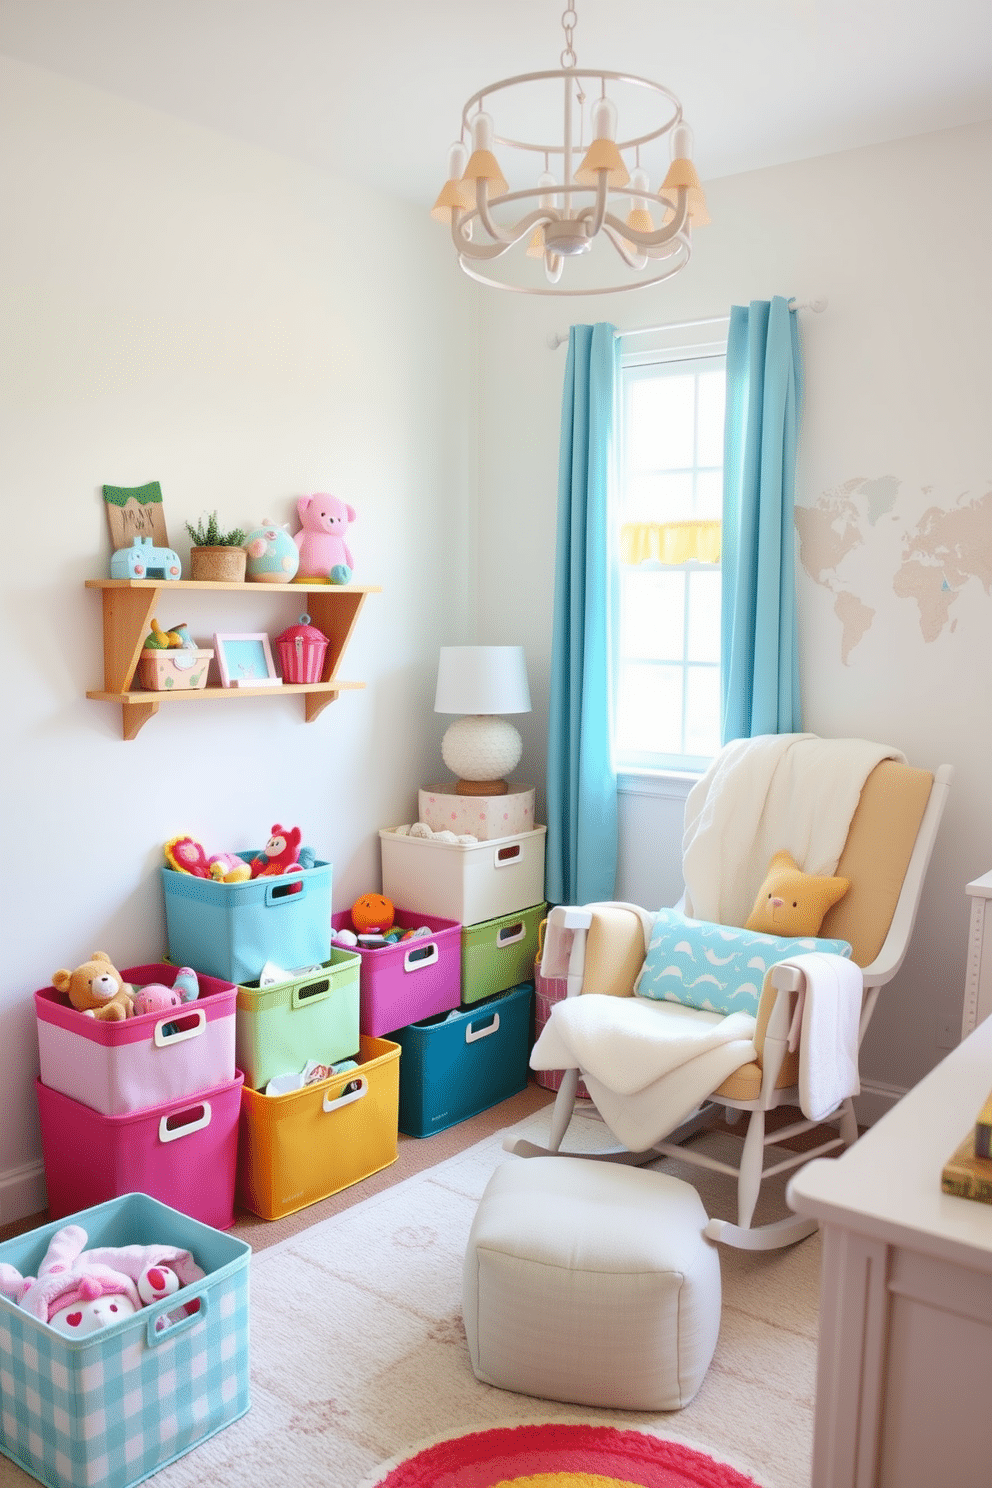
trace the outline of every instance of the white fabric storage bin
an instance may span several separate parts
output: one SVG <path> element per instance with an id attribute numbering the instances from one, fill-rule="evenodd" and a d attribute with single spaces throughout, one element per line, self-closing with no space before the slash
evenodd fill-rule
<path id="1" fill-rule="evenodd" d="M 441 916 L 467 925 L 488 920 L 535 905 L 544 899 L 545 825 L 528 832 L 471 844 L 450 843 L 398 833 L 395 829 L 380 829 L 383 895 L 406 910 Z"/>

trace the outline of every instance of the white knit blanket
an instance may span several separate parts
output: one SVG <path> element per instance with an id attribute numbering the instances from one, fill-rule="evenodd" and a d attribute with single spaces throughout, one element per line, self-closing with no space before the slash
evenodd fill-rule
<path id="1" fill-rule="evenodd" d="M 858 738 L 824 740 L 812 734 L 785 734 L 743 739 L 727 745 L 687 797 L 683 843 L 683 870 L 686 888 L 684 912 L 694 919 L 742 926 L 750 913 L 774 853 L 786 849 L 805 872 L 821 876 L 834 874 L 866 778 L 882 759 L 906 760 L 901 751 Z"/>

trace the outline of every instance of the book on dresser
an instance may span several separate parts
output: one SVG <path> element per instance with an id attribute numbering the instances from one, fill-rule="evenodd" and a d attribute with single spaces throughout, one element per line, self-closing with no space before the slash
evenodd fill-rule
<path id="1" fill-rule="evenodd" d="M 974 1125 L 942 1168 L 941 1188 L 944 1192 L 992 1205 L 992 1102 L 991 1095 L 982 1107 Z"/>

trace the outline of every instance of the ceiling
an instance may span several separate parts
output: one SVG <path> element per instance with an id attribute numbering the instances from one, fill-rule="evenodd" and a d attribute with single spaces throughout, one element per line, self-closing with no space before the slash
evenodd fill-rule
<path id="1" fill-rule="evenodd" d="M 0 52 L 428 206 L 437 194 L 466 98 L 488 83 L 520 72 L 557 68 L 563 47 L 562 0 L 277 0 L 1 0 Z M 695 157 L 703 183 L 716 177 L 992 118 L 992 3 L 988 0 L 657 0 L 578 0 L 574 44 L 579 66 L 635 73 L 665 84 L 679 97 L 695 135 Z"/>

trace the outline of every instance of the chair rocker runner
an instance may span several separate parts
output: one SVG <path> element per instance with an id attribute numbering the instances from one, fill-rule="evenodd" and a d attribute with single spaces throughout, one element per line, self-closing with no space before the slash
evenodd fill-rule
<path id="1" fill-rule="evenodd" d="M 855 1141 L 859 1136 L 852 1097 L 858 1092 L 857 1055 L 882 988 L 897 974 L 907 950 L 953 771 L 947 764 L 932 772 L 911 768 L 897 752 L 879 749 L 880 759 L 856 776 L 848 821 L 841 825 L 836 871 L 851 887 L 827 912 L 819 935 L 849 942 L 853 955 L 798 954 L 767 968 L 756 1017 L 720 1014 L 632 994 L 651 941 L 654 917 L 635 905 L 610 903 L 558 907 L 550 912 L 542 969 L 545 975 L 567 975 L 567 997 L 556 1006 L 531 1056 L 533 1068 L 563 1068 L 547 1149 L 521 1139 L 506 1139 L 506 1149 L 521 1156 L 575 1155 L 559 1151 L 575 1107 L 580 1073 L 601 1119 L 624 1146 L 592 1156 L 639 1165 L 664 1155 L 737 1178 L 737 1221 L 710 1219 L 706 1236 L 742 1249 L 765 1250 L 793 1244 L 815 1231 L 817 1222 L 794 1215 L 766 1225 L 751 1225 L 763 1181 Z M 753 810 L 761 832 L 776 831 L 768 822 L 790 797 L 803 796 L 799 814 L 818 811 L 817 792 L 795 764 L 810 756 L 789 749 L 805 745 L 816 768 L 827 758 L 843 769 L 846 742 L 797 735 L 764 737 L 727 746 L 687 801 L 687 855 L 694 792 L 710 793 L 708 816 L 720 822 L 720 791 L 730 791 L 754 788 L 753 761 L 765 755 L 768 788 Z M 636 1040 L 655 1019 L 666 1020 L 679 1040 L 702 1038 L 705 1053 L 689 1063 L 701 1080 L 715 1070 L 715 1082 L 694 1096 L 688 1065 L 644 1087 L 625 1093 L 623 1076 L 603 1082 L 602 1059 L 614 1056 L 624 1029 Z M 850 1093 L 824 1110 L 812 1109 L 808 1060 L 830 1069 L 842 1056 L 824 1035 L 836 1034 L 832 976 L 846 978 L 852 1000 Z M 732 1125 L 749 1113 L 738 1167 L 683 1144 L 724 1116 Z M 765 1148 L 825 1124 L 838 1133 L 805 1151 L 789 1151 L 765 1166 Z M 557 1027 L 570 1030 L 576 1048 L 597 1048 L 601 1029 L 606 1028 L 598 1080 L 579 1055 L 562 1057 Z M 780 1107 L 796 1107 L 799 1120 L 768 1133 L 765 1114 Z M 663 1126 L 645 1142 L 638 1137 L 651 1129 L 653 1105 Z M 836 808 L 837 792 L 827 783 L 822 792 L 827 809 Z M 818 1021 L 814 1012 L 816 994 L 830 1011 Z M 548 1038 L 557 1062 L 541 1063 Z M 744 924 L 740 913 L 720 924 Z M 688 891 L 681 904 L 691 920 Z M 826 976 L 825 990 L 817 993 L 817 980 Z"/>

